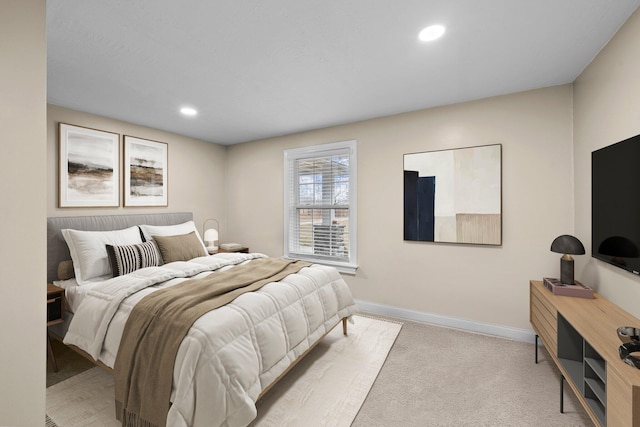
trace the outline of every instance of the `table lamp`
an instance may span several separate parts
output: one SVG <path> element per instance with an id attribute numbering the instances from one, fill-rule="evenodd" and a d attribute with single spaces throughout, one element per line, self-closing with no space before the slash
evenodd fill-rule
<path id="1" fill-rule="evenodd" d="M 204 230 L 203 235 L 204 242 L 206 247 L 209 252 L 218 251 L 218 242 L 219 236 L 218 232 L 219 228 L 219 222 L 214 218 L 210 218 L 205 221 L 203 225 Z M 216 228 L 206 228 L 206 226 L 209 221 L 214 221 L 216 224 Z"/>
<path id="2" fill-rule="evenodd" d="M 554 252 L 563 254 L 560 261 L 561 267 L 561 275 L 560 280 L 562 284 L 575 284 L 574 277 L 574 260 L 571 255 L 585 254 L 585 250 L 583 244 L 576 237 L 569 235 L 561 235 L 554 239 L 551 245 L 551 251 Z"/>

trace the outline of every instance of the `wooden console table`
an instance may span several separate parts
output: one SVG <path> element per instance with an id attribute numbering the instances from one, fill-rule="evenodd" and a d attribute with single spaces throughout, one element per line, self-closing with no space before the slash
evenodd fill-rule
<path id="1" fill-rule="evenodd" d="M 617 328 L 623 326 L 640 327 L 640 320 L 620 308 L 596 293 L 593 299 L 562 296 L 556 296 L 543 286 L 542 282 L 531 280 L 530 285 L 530 322 L 553 360 L 590 417 L 596 425 L 609 427 L 626 426 L 640 427 L 640 370 L 628 365 L 620 359 L 618 349 L 622 343 L 617 334 Z"/>

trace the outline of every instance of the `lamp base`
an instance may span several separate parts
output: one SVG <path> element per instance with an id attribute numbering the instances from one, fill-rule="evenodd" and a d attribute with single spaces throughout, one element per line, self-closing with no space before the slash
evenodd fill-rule
<path id="1" fill-rule="evenodd" d="M 570 255 L 566 254 L 561 257 L 560 268 L 561 266 L 561 277 L 560 279 L 562 284 L 567 284 L 571 285 L 575 284 L 574 277 L 574 259 Z"/>

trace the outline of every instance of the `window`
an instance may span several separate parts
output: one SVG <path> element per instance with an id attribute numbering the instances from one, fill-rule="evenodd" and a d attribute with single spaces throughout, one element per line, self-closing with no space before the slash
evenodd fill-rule
<path id="1" fill-rule="evenodd" d="M 357 267 L 356 258 L 356 140 L 285 150 L 285 226 L 284 251 L 286 257 L 335 266 L 340 271 L 354 274 Z"/>

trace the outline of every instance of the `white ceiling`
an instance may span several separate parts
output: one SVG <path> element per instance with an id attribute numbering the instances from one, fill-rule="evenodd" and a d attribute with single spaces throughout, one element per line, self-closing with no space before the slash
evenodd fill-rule
<path id="1" fill-rule="evenodd" d="M 48 69 L 48 103 L 67 107 L 222 144 L 233 144 L 420 109 L 572 82 L 640 4 L 638 0 L 229 0 L 47 0 Z M 427 44 L 419 42 L 416 35 L 423 27 L 440 22 L 448 27 L 443 39 Z M 177 113 L 185 104 L 199 109 L 199 115 L 191 119 Z"/>

